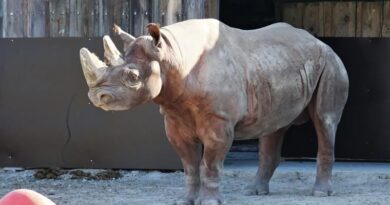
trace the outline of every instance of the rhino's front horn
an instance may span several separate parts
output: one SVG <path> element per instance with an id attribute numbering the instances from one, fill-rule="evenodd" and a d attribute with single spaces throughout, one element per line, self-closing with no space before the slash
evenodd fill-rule
<path id="1" fill-rule="evenodd" d="M 117 66 L 125 63 L 119 50 L 118 50 L 113 42 L 110 37 L 106 35 L 106 36 L 103 37 L 104 55 L 107 65 Z"/>
<path id="2" fill-rule="evenodd" d="M 98 79 L 104 74 L 105 70 L 107 67 L 104 62 L 101 61 L 95 54 L 91 53 L 88 49 L 84 48 L 83 47 L 80 51 L 80 58 L 81 64 L 87 83 L 89 87 L 92 87 L 96 85 Z"/>

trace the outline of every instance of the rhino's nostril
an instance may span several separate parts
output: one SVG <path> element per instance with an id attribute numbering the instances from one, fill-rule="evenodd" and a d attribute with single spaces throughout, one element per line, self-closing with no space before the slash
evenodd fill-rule
<path id="1" fill-rule="evenodd" d="M 108 94 L 100 94 L 99 97 L 100 102 L 107 104 L 108 103 L 112 101 L 112 96 Z"/>

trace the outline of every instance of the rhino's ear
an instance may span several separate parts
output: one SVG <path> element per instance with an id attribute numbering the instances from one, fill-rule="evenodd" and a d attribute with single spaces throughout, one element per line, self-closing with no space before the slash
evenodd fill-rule
<path id="1" fill-rule="evenodd" d="M 151 23 L 146 26 L 147 30 L 148 28 L 148 33 L 153 37 L 154 41 L 154 45 L 158 47 L 161 47 L 161 40 L 160 25 L 155 23 Z"/>
<path id="2" fill-rule="evenodd" d="M 154 98 L 158 96 L 161 90 L 162 86 L 162 81 L 160 72 L 160 66 L 158 62 L 156 61 L 152 61 L 150 64 L 151 70 L 152 72 L 149 78 L 146 83 L 147 87 L 149 90 L 151 97 Z"/>

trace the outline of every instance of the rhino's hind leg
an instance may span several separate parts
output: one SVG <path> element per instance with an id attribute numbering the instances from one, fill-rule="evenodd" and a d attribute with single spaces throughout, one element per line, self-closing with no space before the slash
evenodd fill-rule
<path id="1" fill-rule="evenodd" d="M 259 145 L 259 152 L 260 164 L 256 175 L 256 179 L 247 186 L 244 191 L 244 195 L 265 195 L 269 193 L 269 182 L 274 172 L 280 161 L 280 156 L 283 139 L 285 133 L 288 128 L 289 127 L 282 128 L 275 132 L 269 135 L 263 137 L 258 140 L 260 140 Z"/>
<path id="2" fill-rule="evenodd" d="M 319 116 L 320 115 L 313 110 L 316 108 L 309 108 L 316 131 L 318 140 L 317 166 L 317 174 L 315 183 L 312 194 L 315 196 L 329 196 L 333 194 L 331 182 L 332 169 L 334 161 L 334 154 L 335 132 L 335 125 L 332 121 L 328 121 Z"/>
<path id="3" fill-rule="evenodd" d="M 330 54 L 327 64 L 320 79 L 317 89 L 309 106 L 309 113 L 316 130 L 318 141 L 317 166 L 317 174 L 315 183 L 312 194 L 315 196 L 329 196 L 334 194 L 332 188 L 331 179 L 334 160 L 334 149 L 336 130 L 342 114 L 343 109 L 347 99 L 348 93 L 348 78 L 343 65 L 340 60 L 335 54 Z"/>

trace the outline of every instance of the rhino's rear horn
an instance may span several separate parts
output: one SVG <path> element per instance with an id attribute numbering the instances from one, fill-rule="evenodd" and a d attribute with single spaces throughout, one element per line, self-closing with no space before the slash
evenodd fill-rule
<path id="1" fill-rule="evenodd" d="M 122 55 L 118 49 L 116 47 L 114 43 L 108 35 L 106 35 L 103 37 L 104 55 L 107 65 L 109 65 L 116 66 L 124 64 L 125 62 L 122 57 Z"/>
<path id="2" fill-rule="evenodd" d="M 130 34 L 122 30 L 118 25 L 114 24 L 113 29 L 113 31 L 117 36 L 118 34 L 123 41 L 123 49 L 125 53 L 131 44 L 136 38 Z"/>
<path id="3" fill-rule="evenodd" d="M 96 85 L 97 81 L 104 73 L 107 68 L 107 65 L 98 58 L 95 54 L 91 53 L 88 49 L 84 48 L 83 47 L 80 51 L 80 58 L 82 69 L 88 85 L 89 87 L 93 87 Z"/>

